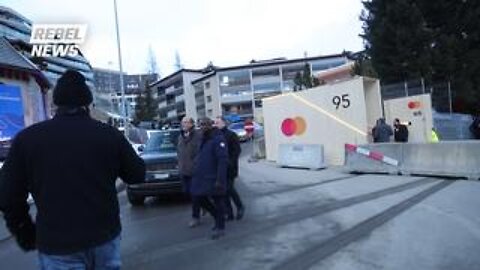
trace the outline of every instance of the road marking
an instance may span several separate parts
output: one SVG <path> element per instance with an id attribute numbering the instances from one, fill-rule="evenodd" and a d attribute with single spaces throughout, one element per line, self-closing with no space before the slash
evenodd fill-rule
<path id="1" fill-rule="evenodd" d="M 274 269 L 282 270 L 285 269 L 307 269 L 317 263 L 342 249 L 352 243 L 357 241 L 366 236 L 376 229 L 424 200 L 434 194 L 452 184 L 454 181 L 443 181 L 399 203 L 376 215 L 335 236 L 324 242 L 309 248 L 307 251 L 297 255 L 280 265 L 276 266 Z"/>
<path id="2" fill-rule="evenodd" d="M 354 175 L 356 176 L 347 176 L 335 178 L 327 180 L 320 182 L 312 183 L 301 185 L 299 185 L 288 187 L 281 189 L 272 191 L 256 193 L 254 196 L 250 196 L 250 198 L 255 198 L 280 194 L 298 190 L 302 189 L 306 189 L 312 187 L 327 184 L 334 182 L 351 179 L 353 179 L 361 176 L 357 175 Z"/>
<path id="3" fill-rule="evenodd" d="M 274 228 L 328 213 L 337 210 L 391 195 L 439 181 L 431 178 L 423 178 L 418 180 L 377 191 L 352 197 L 338 201 L 328 202 L 320 205 L 310 204 L 308 208 L 304 209 L 296 209 L 291 213 L 286 213 L 280 216 L 272 218 L 267 218 L 260 221 L 248 221 L 249 225 L 244 230 L 234 234 L 228 234 L 222 239 L 221 244 L 226 246 L 233 245 L 240 239 L 243 239 L 253 234 L 258 234 Z M 190 252 L 193 250 L 203 248 L 210 245 L 218 245 L 219 243 L 215 241 L 207 240 L 202 237 L 167 246 L 148 252 L 143 253 L 138 255 L 134 254 L 125 256 L 126 261 L 135 261 L 137 266 L 145 264 L 151 263 L 162 258 L 184 252 Z"/>

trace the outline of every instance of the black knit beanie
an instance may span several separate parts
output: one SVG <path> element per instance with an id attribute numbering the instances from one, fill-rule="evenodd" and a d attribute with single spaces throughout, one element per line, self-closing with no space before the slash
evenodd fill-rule
<path id="1" fill-rule="evenodd" d="M 73 107 L 78 107 L 87 106 L 91 104 L 93 100 L 92 94 L 89 88 L 85 82 L 85 77 L 81 73 L 74 70 L 67 70 L 58 80 L 56 85 L 53 91 L 53 100 L 54 104 L 58 106 Z"/>

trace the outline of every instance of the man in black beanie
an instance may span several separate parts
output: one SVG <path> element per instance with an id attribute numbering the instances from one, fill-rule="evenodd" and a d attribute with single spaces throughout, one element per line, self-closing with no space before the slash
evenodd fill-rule
<path id="1" fill-rule="evenodd" d="M 120 269 L 119 237 L 121 229 L 119 214 L 119 206 L 116 193 L 115 182 L 118 177 L 129 184 L 142 182 L 145 177 L 145 165 L 122 134 L 114 128 L 90 118 L 88 107 L 92 102 L 92 95 L 81 73 L 69 70 L 62 75 L 53 91 L 53 100 L 58 109 L 54 118 L 31 126 L 20 132 L 13 141 L 11 149 L 0 174 L 0 209 L 4 214 L 7 226 L 21 248 L 26 251 L 39 249 L 40 269 Z M 28 192 L 32 194 L 37 208 L 36 222 L 32 222 L 27 201 Z"/>

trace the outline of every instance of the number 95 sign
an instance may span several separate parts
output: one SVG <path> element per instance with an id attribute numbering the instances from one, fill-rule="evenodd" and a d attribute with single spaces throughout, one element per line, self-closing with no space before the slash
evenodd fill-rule
<path id="1" fill-rule="evenodd" d="M 340 96 L 335 96 L 332 98 L 332 102 L 334 106 L 336 106 L 337 111 L 340 107 L 346 108 L 350 107 L 351 103 L 349 98 L 349 94 L 344 94 Z"/>

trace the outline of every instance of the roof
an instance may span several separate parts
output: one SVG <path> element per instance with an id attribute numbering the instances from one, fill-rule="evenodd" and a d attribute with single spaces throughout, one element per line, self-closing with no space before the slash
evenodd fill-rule
<path id="1" fill-rule="evenodd" d="M 212 71 L 199 78 L 192 81 L 191 83 L 192 85 L 197 83 L 198 82 L 202 81 L 215 75 L 216 75 L 216 71 Z"/>
<path id="2" fill-rule="evenodd" d="M 183 68 L 171 74 L 166 77 L 160 79 L 150 84 L 150 87 L 152 87 L 163 82 L 168 80 L 184 72 L 202 73 L 204 71 L 200 69 L 189 69 Z"/>
<path id="3" fill-rule="evenodd" d="M 42 88 L 50 88 L 50 83 L 46 77 L 42 73 L 30 60 L 21 54 L 10 44 L 6 38 L 0 36 L 0 67 L 4 67 L 17 70 L 25 71 L 29 73 L 34 76 L 37 81 Z"/>
<path id="4" fill-rule="evenodd" d="M 192 81 L 192 85 L 198 82 L 213 76 L 218 72 L 249 68 L 256 68 L 281 65 L 294 63 L 298 63 L 311 61 L 325 59 L 343 57 L 348 57 L 343 53 L 341 54 L 337 54 L 320 56 L 304 58 L 298 58 L 289 60 L 285 58 L 279 58 L 263 61 L 255 61 L 257 62 L 252 61 L 250 64 L 244 65 L 235 66 L 219 68 L 214 69 L 212 72 L 205 75 L 204 76 Z"/>

